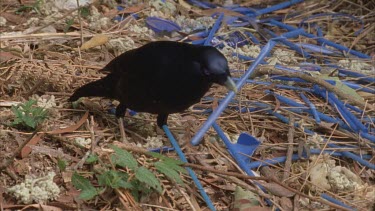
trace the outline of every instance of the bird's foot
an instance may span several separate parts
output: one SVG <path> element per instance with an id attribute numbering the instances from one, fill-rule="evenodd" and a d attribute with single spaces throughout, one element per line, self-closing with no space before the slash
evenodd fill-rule
<path id="1" fill-rule="evenodd" d="M 116 110 L 115 114 L 117 118 L 121 118 L 124 117 L 126 112 L 127 108 L 124 104 L 120 103 L 116 108 Z"/>
<path id="2" fill-rule="evenodd" d="M 157 119 L 157 124 L 160 129 L 161 127 L 162 129 L 163 125 L 167 125 L 168 114 L 158 114 Z"/>

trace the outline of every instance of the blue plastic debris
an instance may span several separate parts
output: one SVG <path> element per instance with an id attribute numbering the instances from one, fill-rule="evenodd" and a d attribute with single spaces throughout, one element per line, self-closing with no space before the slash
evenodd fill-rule
<path id="1" fill-rule="evenodd" d="M 228 149 L 231 155 L 232 155 L 237 158 L 237 159 L 241 159 L 243 162 L 247 163 L 251 161 L 250 158 L 253 154 L 256 149 L 258 148 L 261 143 L 260 141 L 259 141 L 254 137 L 247 133 L 241 133 L 237 141 L 237 143 L 233 144 L 227 139 L 223 139 L 223 141 Z M 234 154 L 239 154 L 236 156 L 234 156 Z"/>
<path id="2" fill-rule="evenodd" d="M 180 31 L 181 29 L 181 27 L 172 21 L 156 17 L 147 17 L 146 20 L 146 25 L 152 30 L 156 33 L 169 32 Z"/>
<path id="3" fill-rule="evenodd" d="M 214 206 L 209 197 L 205 191 L 202 185 L 194 172 L 191 168 L 187 167 L 186 168 L 189 173 L 189 174 L 197 187 L 200 193 L 207 205 L 209 209 L 213 211 L 216 210 Z M 169 126 L 163 125 L 163 129 L 174 148 L 179 157 L 181 161 L 186 162 L 187 162 L 187 160 L 179 145 L 173 136 L 171 132 L 168 127 Z"/>
<path id="4" fill-rule="evenodd" d="M 356 56 L 360 58 L 371 59 L 371 57 L 367 55 L 357 51 L 353 50 L 341 45 L 326 39 L 319 37 L 315 36 L 315 35 L 304 32 L 302 35 L 312 39 L 315 40 L 322 45 L 325 44 L 333 47 L 341 51 L 343 51 L 347 53 L 349 53 Z M 270 23 L 273 25 L 286 29 L 290 31 L 296 30 L 297 28 L 283 23 L 275 20 L 272 20 L 271 18 Z"/>
<path id="5" fill-rule="evenodd" d="M 299 27 L 301 27 L 307 23 L 304 23 L 308 20 L 310 20 L 309 23 L 310 25 L 311 19 L 318 17 L 330 16 L 335 17 L 346 17 L 352 20 L 359 22 L 361 24 L 361 28 L 353 34 L 356 36 L 360 34 L 363 30 L 364 26 L 363 20 L 360 19 L 348 14 L 342 13 L 321 13 L 319 14 L 315 14 L 303 19 L 299 25 Z M 340 20 L 342 20 L 341 18 Z"/>

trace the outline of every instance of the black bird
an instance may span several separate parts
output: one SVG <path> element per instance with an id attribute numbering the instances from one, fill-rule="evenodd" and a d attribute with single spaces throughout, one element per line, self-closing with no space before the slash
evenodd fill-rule
<path id="1" fill-rule="evenodd" d="M 183 111 L 199 101 L 214 83 L 226 86 L 230 90 L 237 92 L 236 86 L 231 78 L 227 61 L 223 54 L 219 52 L 216 48 L 209 46 L 199 46 L 183 43 L 168 41 L 155 41 L 147 44 L 139 48 L 128 51 L 115 58 L 102 69 L 109 72 L 107 76 L 99 80 L 87 84 L 77 89 L 68 101 L 77 101 L 80 97 L 93 96 L 97 96 L 115 99 L 120 102 L 116 109 L 116 117 L 124 117 L 127 108 L 131 109 L 138 112 L 146 112 L 154 114 L 158 114 L 157 119 L 157 125 L 160 127 L 167 123 L 167 119 L 169 114 Z"/>

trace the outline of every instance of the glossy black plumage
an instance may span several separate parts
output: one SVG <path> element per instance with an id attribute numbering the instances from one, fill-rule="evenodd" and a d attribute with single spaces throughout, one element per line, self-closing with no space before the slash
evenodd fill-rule
<path id="1" fill-rule="evenodd" d="M 167 41 L 157 41 L 145 45 L 139 48 L 128 51 L 115 58 L 102 69 L 109 72 L 107 76 L 99 80 L 87 84 L 77 89 L 73 95 L 69 98 L 69 101 L 77 101 L 80 97 L 95 96 L 105 97 L 118 100 L 120 103 L 116 110 L 116 117 L 124 116 L 126 108 L 139 112 L 145 112 L 158 114 L 157 122 L 159 127 L 167 123 L 168 114 L 180 112 L 186 109 L 200 100 L 209 89 L 214 82 L 226 86 L 231 90 L 236 91 L 235 83 L 230 79 L 230 75 L 227 60 L 216 48 L 208 46 L 198 46 L 182 43 Z"/>

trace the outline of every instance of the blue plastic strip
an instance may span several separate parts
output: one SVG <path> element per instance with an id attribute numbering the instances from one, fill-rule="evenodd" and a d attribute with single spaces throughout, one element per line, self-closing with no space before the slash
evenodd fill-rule
<path id="1" fill-rule="evenodd" d="M 149 149 L 147 150 L 151 152 L 156 152 L 161 153 L 173 151 L 176 150 L 172 147 L 163 147 L 159 148 L 155 148 Z"/>
<path id="2" fill-rule="evenodd" d="M 328 16 L 339 17 L 347 17 L 360 23 L 361 24 L 361 28 L 353 34 L 356 36 L 360 34 L 363 30 L 364 26 L 364 24 L 363 20 L 360 19 L 353 16 L 349 14 L 341 13 L 321 13 L 319 14 L 315 14 L 303 19 L 300 23 L 299 26 L 300 27 L 305 24 L 305 21 L 318 17 Z M 340 20 L 341 22 L 341 19 Z"/>
<path id="3" fill-rule="evenodd" d="M 360 58 L 371 59 L 371 57 L 358 51 L 352 50 L 346 47 L 328 40 L 320 37 L 315 36 L 315 35 L 304 32 L 302 35 L 312 39 L 316 40 L 320 43 L 324 43 L 325 44 L 333 47 L 342 51 L 344 51 L 351 54 L 356 56 Z M 285 29 L 289 30 L 290 31 L 298 29 L 294 27 L 275 20 L 272 20 L 271 18 L 270 23 L 272 24 Z"/>
<path id="4" fill-rule="evenodd" d="M 308 52 L 304 51 L 301 47 L 294 43 L 289 41 L 286 39 L 280 39 L 282 40 L 278 40 L 282 43 L 286 46 L 287 46 L 301 55 L 306 58 L 310 58 L 311 56 Z M 270 34 L 273 38 L 277 38 L 279 36 L 270 30 L 264 29 L 266 32 Z M 301 33 L 305 30 L 301 29 L 303 30 L 299 30 L 300 32 L 298 33 Z"/>
<path id="5" fill-rule="evenodd" d="M 306 104 L 308 104 L 316 121 L 319 125 L 321 121 L 316 109 L 315 105 L 302 93 L 300 95 L 303 100 L 304 100 Z"/>
<path id="6" fill-rule="evenodd" d="M 254 161 L 248 164 L 247 163 L 247 167 L 251 169 L 258 168 L 264 166 L 268 166 L 286 162 L 286 156 L 280 156 L 282 157 L 277 157 L 270 159 L 259 161 Z M 324 151 L 317 149 L 311 149 L 310 152 L 312 154 L 322 154 L 320 153 L 326 154 L 330 154 L 331 156 L 342 157 L 346 157 L 345 155 L 340 152 L 336 152 L 332 150 L 324 150 Z M 298 155 L 294 154 L 292 157 L 292 160 L 299 160 L 301 159 Z M 370 155 L 362 155 L 362 159 L 370 159 L 373 157 Z M 356 156 L 360 157 L 357 155 L 356 155 Z"/>
<path id="7" fill-rule="evenodd" d="M 282 9 L 283 9 L 290 6 L 304 1 L 305 0 L 291 0 L 275 5 L 262 9 L 260 9 L 256 11 L 256 15 L 259 16 L 265 14 L 272 13 L 270 12 L 276 11 Z"/>
<path id="8" fill-rule="evenodd" d="M 219 136 L 223 141 L 226 146 L 229 150 L 230 152 L 234 152 L 237 150 L 235 150 L 233 145 L 227 137 L 219 126 L 214 122 L 212 125 L 215 130 Z M 254 176 L 255 176 L 253 172 L 248 168 L 247 167 L 247 163 L 245 163 L 243 159 L 242 160 L 238 153 L 231 153 L 232 156 L 236 161 L 241 168 L 241 169 L 245 171 L 247 175 Z"/>
<path id="9" fill-rule="evenodd" d="M 342 81 L 342 83 L 351 88 L 356 90 L 357 91 L 361 91 L 373 94 L 375 94 L 375 90 L 371 88 L 365 87 L 360 86 L 360 85 L 349 82 Z M 284 76 L 272 75 L 270 75 L 270 79 L 276 80 L 291 81 L 302 83 L 307 83 L 309 82 L 299 78 L 292 78 Z M 284 67 L 280 68 L 282 67 L 278 65 L 275 65 L 275 68 L 285 70 L 292 72 L 301 72 L 296 70 L 292 71 L 292 69 Z M 333 84 L 337 81 L 334 80 L 324 80 L 327 82 Z"/>
<path id="10" fill-rule="evenodd" d="M 375 83 L 375 77 L 370 77 L 366 75 L 359 73 L 348 70 L 343 69 L 339 69 L 339 72 L 351 77 L 354 77 L 359 78 L 360 81 L 364 81 L 370 83 Z M 339 68 L 337 65 L 334 65 L 334 67 Z"/>
<path id="11" fill-rule="evenodd" d="M 230 91 L 226 97 L 224 98 L 223 103 L 218 106 L 212 113 L 208 118 L 201 128 L 192 139 L 191 141 L 192 145 L 196 145 L 199 144 L 202 138 L 207 131 L 211 126 L 214 121 L 218 118 L 235 95 L 234 91 Z M 276 44 L 274 41 L 269 41 L 264 47 L 260 53 L 258 57 L 252 64 L 246 72 L 237 83 L 237 89 L 240 89 L 245 83 L 248 77 L 252 74 L 255 69 L 263 59 L 272 49 Z"/>
<path id="12" fill-rule="evenodd" d="M 277 84 L 270 82 L 265 82 L 252 80 L 248 79 L 247 81 L 246 79 L 246 83 L 257 84 L 262 85 L 269 86 L 271 85 L 276 87 L 276 88 L 292 90 L 304 91 L 308 92 L 312 92 L 313 90 L 309 88 L 305 88 L 290 86 L 289 85 Z M 231 78 L 235 81 L 239 81 L 241 79 L 237 78 Z"/>
<path id="13" fill-rule="evenodd" d="M 349 209 L 354 211 L 357 210 L 353 208 L 334 198 L 333 198 L 330 196 L 324 193 L 320 195 L 322 196 L 321 197 L 324 199 L 333 203 Z"/>
<path id="14" fill-rule="evenodd" d="M 209 197 L 205 191 L 199 180 L 194 172 L 191 168 L 187 167 L 186 168 L 198 189 L 201 194 L 201 195 L 206 203 L 206 204 L 210 210 L 216 210 Z M 168 127 L 169 126 L 163 125 L 163 127 L 162 127 L 171 143 L 174 148 L 175 148 L 176 152 L 180 158 L 182 162 L 188 162 L 185 156 L 171 132 Z"/>
<path id="15" fill-rule="evenodd" d="M 337 108 L 335 109 L 340 113 L 342 118 L 343 118 L 345 122 L 354 132 L 359 133 L 359 131 L 360 131 L 358 127 L 352 120 L 348 115 L 348 113 L 338 105 L 336 103 L 329 94 L 326 93 L 325 90 L 321 89 L 316 86 L 314 86 L 314 88 L 316 87 L 316 91 L 315 93 L 320 95 L 322 98 L 326 99 L 330 103 L 333 108 Z"/>
<path id="16" fill-rule="evenodd" d="M 301 48 L 304 48 L 309 50 L 313 52 L 325 54 L 331 55 L 332 54 L 337 54 L 337 53 L 341 54 L 341 52 L 335 52 L 324 47 L 325 46 L 321 46 L 305 43 L 297 43 L 296 45 Z"/>
<path id="17" fill-rule="evenodd" d="M 224 13 L 221 13 L 220 15 L 214 24 L 206 39 L 204 43 L 205 46 L 211 45 L 211 41 L 213 38 L 215 34 L 218 30 L 220 27 L 220 25 L 224 17 Z"/>
<path id="18" fill-rule="evenodd" d="M 261 44 L 259 40 L 251 33 L 247 31 L 243 32 L 251 39 L 254 44 L 259 45 Z"/>
<path id="19" fill-rule="evenodd" d="M 220 127 L 214 122 L 212 125 L 215 130 L 219 136 L 223 141 L 228 149 L 231 149 L 228 151 L 232 152 L 236 152 L 235 148 L 228 138 L 226 136 Z M 237 162 L 243 171 L 245 171 L 246 174 L 251 176 L 255 176 L 251 169 L 247 168 L 247 163 L 240 157 L 241 155 L 237 153 L 231 153 L 232 156 Z M 257 182 L 253 182 L 260 188 L 264 191 L 266 191 L 262 185 Z M 265 198 L 266 202 L 270 205 L 272 205 L 272 203 L 269 199 Z"/>
<path id="20" fill-rule="evenodd" d="M 338 99 L 336 97 L 333 93 L 329 92 L 328 93 L 328 97 L 332 100 L 334 104 L 336 104 L 338 108 L 340 108 L 342 112 L 344 112 L 347 117 L 350 118 L 351 122 L 356 125 L 357 129 L 358 127 L 358 132 L 360 131 L 364 132 L 368 132 L 367 128 L 348 110 L 347 109 L 342 102 Z"/>
<path id="21" fill-rule="evenodd" d="M 344 152 L 339 152 L 343 154 L 343 156 L 350 158 L 364 166 L 365 166 L 371 169 L 375 169 L 375 164 L 373 164 L 365 160 L 359 156 L 354 154 L 350 152 L 342 151 Z M 289 119 L 282 115 L 272 111 L 273 110 L 269 110 L 268 113 L 272 114 L 283 122 L 287 124 L 289 124 Z M 304 131 L 304 132 L 308 134 L 313 135 L 315 132 L 305 128 Z M 338 145 L 332 144 L 329 143 L 328 146 L 334 148 L 340 148 Z M 295 127 L 298 127 L 298 124 L 295 124 Z M 326 138 L 325 141 L 327 141 Z"/>

